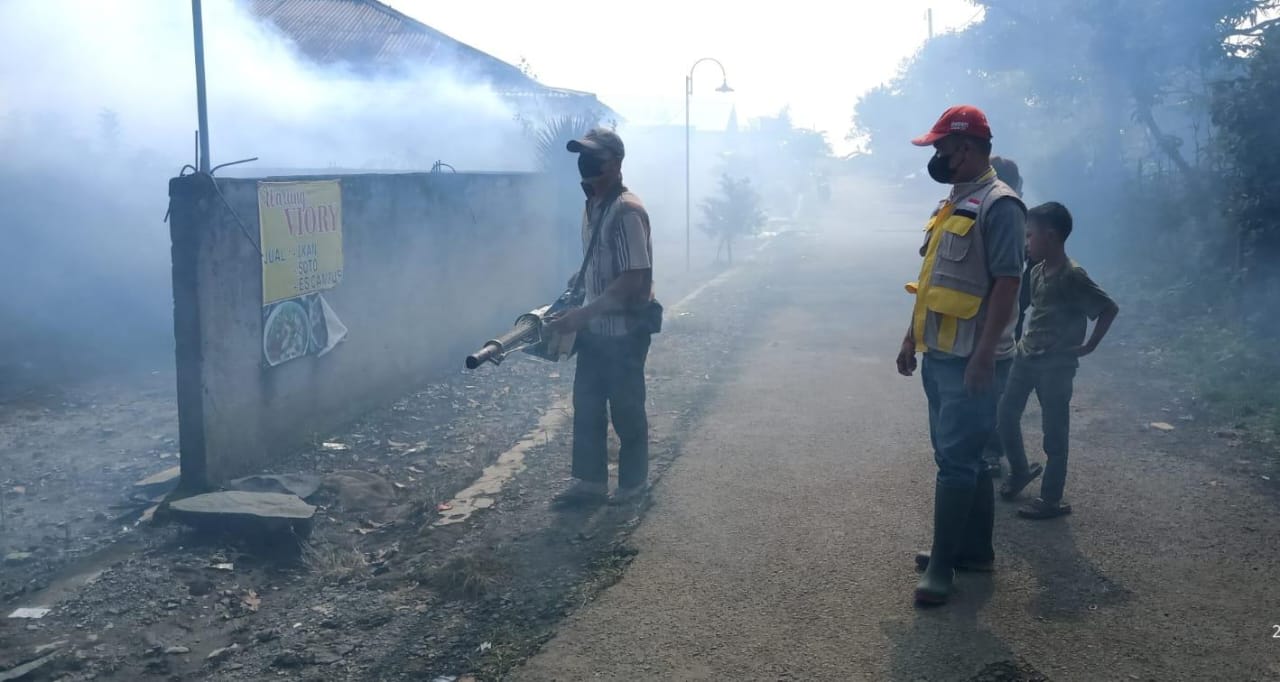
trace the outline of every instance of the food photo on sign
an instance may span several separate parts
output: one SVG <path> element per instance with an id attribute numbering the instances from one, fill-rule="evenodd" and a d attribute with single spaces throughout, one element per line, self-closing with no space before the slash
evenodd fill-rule
<path id="1" fill-rule="evenodd" d="M 301 297 L 277 302 L 263 308 L 263 355 L 265 363 L 272 367 L 305 356 L 323 356 L 337 346 L 345 337 L 348 331 L 321 294 L 315 293 Z"/>

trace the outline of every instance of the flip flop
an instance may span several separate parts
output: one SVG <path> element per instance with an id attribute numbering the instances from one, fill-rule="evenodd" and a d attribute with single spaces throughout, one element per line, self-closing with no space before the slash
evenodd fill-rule
<path id="1" fill-rule="evenodd" d="M 608 496 L 604 494 L 593 493 L 582 491 L 569 490 L 561 493 L 552 498 L 551 505 L 553 508 L 562 509 L 579 508 L 596 506 L 604 504 L 608 501 Z"/>
<path id="2" fill-rule="evenodd" d="M 1036 500 L 1019 509 L 1016 513 L 1023 518 L 1037 520 L 1044 520 L 1051 519 L 1070 514 L 1072 511 L 1070 504 L 1058 503 L 1048 503 L 1038 497 Z"/>
<path id="3" fill-rule="evenodd" d="M 1043 472 L 1043 465 L 1036 463 L 1030 466 L 1025 477 L 1019 478 L 1015 476 L 1011 473 L 1001 485 L 999 493 L 1002 499 L 1006 501 L 1012 500 L 1018 496 L 1024 488 L 1040 476 Z"/>

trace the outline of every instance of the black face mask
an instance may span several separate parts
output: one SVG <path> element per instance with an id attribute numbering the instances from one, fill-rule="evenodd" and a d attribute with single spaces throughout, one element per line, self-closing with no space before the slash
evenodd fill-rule
<path id="1" fill-rule="evenodd" d="M 595 195 L 595 191 L 593 186 L 590 182 L 584 181 L 580 183 L 580 185 L 584 192 L 584 195 L 589 199 Z"/>
<path id="2" fill-rule="evenodd" d="M 951 184 L 954 179 L 955 172 L 951 167 L 951 160 L 954 155 L 948 155 L 936 154 L 930 160 L 927 167 L 928 172 L 931 178 L 937 182 L 943 184 Z"/>
<path id="3" fill-rule="evenodd" d="M 603 168 L 606 162 L 605 160 L 598 157 L 587 154 L 580 154 L 577 161 L 580 177 L 585 180 L 593 179 L 603 174 Z"/>

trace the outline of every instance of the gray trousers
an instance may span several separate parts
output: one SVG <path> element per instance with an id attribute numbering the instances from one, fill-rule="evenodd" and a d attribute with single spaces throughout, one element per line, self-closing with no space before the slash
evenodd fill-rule
<path id="1" fill-rule="evenodd" d="M 574 416 L 573 422 L 572 473 L 575 478 L 592 483 L 608 483 L 607 429 L 611 420 L 620 442 L 618 483 L 620 487 L 631 488 L 645 484 L 648 472 L 648 428 L 646 410 L 645 366 L 651 337 L 644 333 L 611 338 L 582 332 L 577 341 L 577 364 L 573 394 Z"/>
<path id="2" fill-rule="evenodd" d="M 1066 479 L 1069 443 L 1070 409 L 1076 365 L 1059 358 L 1046 359 L 1019 355 L 1015 360 L 999 405 L 997 421 L 1000 443 L 1009 462 L 1012 476 L 1026 476 L 1028 465 L 1021 426 L 1021 419 L 1031 393 L 1035 392 L 1041 407 L 1042 414 L 1043 448 L 1047 458 L 1040 497 L 1048 503 L 1061 502 Z"/>

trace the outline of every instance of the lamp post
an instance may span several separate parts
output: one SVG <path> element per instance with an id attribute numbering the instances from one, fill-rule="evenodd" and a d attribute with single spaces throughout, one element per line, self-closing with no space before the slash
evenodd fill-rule
<path id="1" fill-rule="evenodd" d="M 706 57 L 694 62 L 686 78 L 686 121 L 685 125 L 686 141 L 686 188 L 686 271 L 691 271 L 691 203 L 690 186 L 691 182 L 690 153 L 691 128 L 690 121 L 690 100 L 693 93 L 693 76 L 696 69 L 702 62 L 712 62 L 719 67 L 722 77 L 722 84 L 715 90 L 725 93 L 733 92 L 732 88 L 728 85 L 724 67 L 717 59 Z"/>

